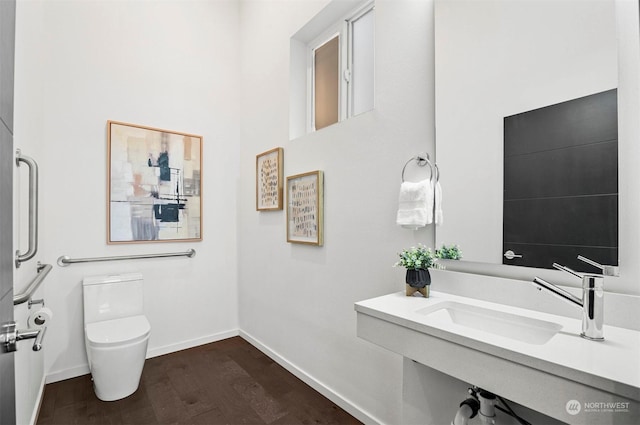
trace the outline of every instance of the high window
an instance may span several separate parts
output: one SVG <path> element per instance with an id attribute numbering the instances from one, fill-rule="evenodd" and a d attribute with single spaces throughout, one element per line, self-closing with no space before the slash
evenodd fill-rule
<path id="1" fill-rule="evenodd" d="M 321 129 L 374 108 L 374 21 L 375 15 L 373 2 L 360 3 L 333 1 L 291 39 L 291 95 L 290 128 L 291 138 Z"/>

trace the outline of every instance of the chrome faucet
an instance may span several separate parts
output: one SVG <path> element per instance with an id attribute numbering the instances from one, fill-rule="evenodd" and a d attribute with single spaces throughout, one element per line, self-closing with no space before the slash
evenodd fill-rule
<path id="1" fill-rule="evenodd" d="M 584 338 L 591 340 L 600 341 L 604 340 L 603 332 L 604 294 L 603 284 L 605 279 L 602 275 L 590 274 L 581 274 L 567 267 L 554 263 L 553 267 L 571 274 L 581 279 L 583 292 L 582 298 L 577 297 L 553 284 L 546 281 L 537 276 L 533 280 L 539 290 L 544 288 L 552 292 L 566 300 L 582 308 L 582 331 L 580 335 Z M 612 266 L 603 266 L 579 255 L 579 259 L 602 269 L 607 275 Z"/>

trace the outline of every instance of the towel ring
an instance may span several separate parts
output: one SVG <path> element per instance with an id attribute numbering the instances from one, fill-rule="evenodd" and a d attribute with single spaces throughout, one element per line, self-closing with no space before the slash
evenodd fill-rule
<path id="1" fill-rule="evenodd" d="M 429 154 L 423 155 L 418 155 L 409 159 L 405 164 L 402 170 L 401 178 L 402 182 L 405 182 L 404 174 L 407 166 L 410 162 L 415 160 L 418 166 L 423 167 L 424 165 L 428 165 L 430 171 L 429 180 L 432 180 L 434 176 L 434 168 L 432 164 L 429 159 Z M 439 170 L 435 177 L 439 179 Z M 437 171 L 437 165 L 436 168 Z"/>

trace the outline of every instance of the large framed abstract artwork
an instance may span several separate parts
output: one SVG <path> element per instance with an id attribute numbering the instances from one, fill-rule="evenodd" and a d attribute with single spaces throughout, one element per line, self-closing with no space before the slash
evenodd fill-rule
<path id="1" fill-rule="evenodd" d="M 107 124 L 108 142 L 108 212 L 107 216 L 108 238 L 107 242 L 111 244 L 121 243 L 202 241 L 202 137 L 194 135 L 108 120 Z"/>
<path id="2" fill-rule="evenodd" d="M 322 171 L 314 171 L 287 177 L 287 242 L 321 246 L 323 245 L 324 185 L 324 175 Z"/>

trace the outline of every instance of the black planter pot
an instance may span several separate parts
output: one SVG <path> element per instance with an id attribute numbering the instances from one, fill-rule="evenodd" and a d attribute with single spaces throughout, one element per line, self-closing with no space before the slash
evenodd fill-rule
<path id="1" fill-rule="evenodd" d="M 419 269 L 411 270 L 407 269 L 406 272 L 406 283 L 413 288 L 422 288 L 426 286 L 431 284 L 431 277 L 428 269 Z"/>

